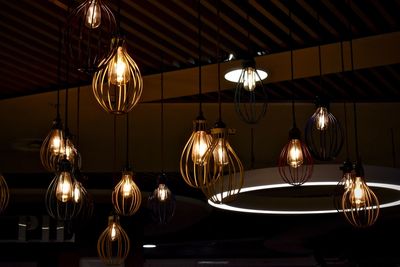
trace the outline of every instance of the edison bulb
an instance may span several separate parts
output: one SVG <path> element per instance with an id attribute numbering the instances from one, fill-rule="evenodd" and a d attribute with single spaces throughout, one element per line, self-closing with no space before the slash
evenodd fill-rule
<path id="1" fill-rule="evenodd" d="M 351 172 L 346 172 L 348 173 L 344 173 L 343 178 L 344 189 L 346 190 L 350 189 L 353 183 L 352 176 Z"/>
<path id="2" fill-rule="evenodd" d="M 64 149 L 64 145 L 63 134 L 62 130 L 58 129 L 54 129 L 51 134 L 50 141 L 50 151 L 53 156 L 57 156 L 63 153 Z"/>
<path id="3" fill-rule="evenodd" d="M 115 241 L 117 239 L 118 235 L 117 231 L 116 227 L 117 228 L 115 223 L 112 223 L 112 225 L 110 231 L 111 241 Z"/>
<path id="4" fill-rule="evenodd" d="M 73 197 L 74 190 L 73 187 L 73 180 L 69 171 L 61 171 L 59 175 L 56 188 L 56 197 L 59 201 L 64 202 L 70 201 Z"/>
<path id="5" fill-rule="evenodd" d="M 365 202 L 365 194 L 363 186 L 363 182 L 361 178 L 360 177 L 356 177 L 353 187 L 351 189 L 351 199 L 352 205 L 358 207 L 364 204 Z"/>
<path id="6" fill-rule="evenodd" d="M 318 108 L 315 113 L 316 117 L 315 116 L 316 122 L 316 127 L 317 129 L 322 131 L 327 129 L 329 125 L 329 122 L 328 111 L 326 107 L 318 107 Z"/>
<path id="7" fill-rule="evenodd" d="M 74 186 L 73 197 L 73 199 L 75 203 L 79 203 L 81 199 L 81 186 L 80 182 L 76 182 Z"/>
<path id="8" fill-rule="evenodd" d="M 89 28 L 94 29 L 99 27 L 101 23 L 101 9 L 99 4 L 97 0 L 93 0 L 88 2 L 88 7 L 86 12 L 85 25 L 85 26 Z"/>
<path id="9" fill-rule="evenodd" d="M 301 143 L 299 139 L 292 139 L 289 144 L 287 158 L 287 162 L 292 168 L 296 168 L 301 166 L 303 163 L 303 154 L 301 146 Z"/>
<path id="10" fill-rule="evenodd" d="M 217 142 L 217 144 L 213 151 L 213 153 L 214 161 L 215 161 L 217 165 L 221 166 L 226 165 L 229 163 L 229 160 L 226 145 L 226 144 L 223 138 L 219 138 Z"/>
<path id="11" fill-rule="evenodd" d="M 243 84 L 244 88 L 249 91 L 253 91 L 255 89 L 256 85 L 256 76 L 255 69 L 251 67 L 247 67 L 244 71 Z"/>
<path id="12" fill-rule="evenodd" d="M 132 177 L 130 175 L 126 175 L 126 173 L 123 178 L 122 194 L 124 198 L 127 198 L 132 196 L 133 194 L 133 184 Z"/>
<path id="13" fill-rule="evenodd" d="M 197 131 L 195 134 L 193 142 L 192 151 L 192 160 L 195 164 L 200 165 L 202 165 L 204 161 L 204 156 L 211 142 L 211 138 L 209 134 L 208 134 L 204 131 Z"/>
<path id="14" fill-rule="evenodd" d="M 160 183 L 158 187 L 155 191 L 155 194 L 158 200 L 162 202 L 165 201 L 170 198 L 171 193 L 169 189 L 165 184 L 161 183 Z"/>
<path id="15" fill-rule="evenodd" d="M 124 48 L 120 45 L 117 50 L 117 52 L 114 57 L 110 62 L 111 66 L 109 67 L 108 76 L 109 82 L 115 85 L 119 85 L 120 86 L 125 84 L 129 82 L 130 78 L 128 66 L 128 63 L 124 54 Z"/>

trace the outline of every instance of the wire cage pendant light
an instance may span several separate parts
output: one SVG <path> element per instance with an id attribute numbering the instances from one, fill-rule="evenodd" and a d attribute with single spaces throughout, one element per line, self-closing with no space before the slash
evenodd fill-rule
<path id="1" fill-rule="evenodd" d="M 74 68 L 80 71 L 91 75 L 98 70 L 99 64 L 106 56 L 109 51 L 109 47 L 112 36 L 116 31 L 117 25 L 115 17 L 112 11 L 107 5 L 105 0 L 86 0 L 74 9 L 73 9 L 67 20 L 67 24 L 64 30 L 64 44 L 67 58 L 72 64 Z"/>
<path id="2" fill-rule="evenodd" d="M 120 36 L 117 36 L 112 39 L 111 50 L 108 56 L 99 63 L 99 70 L 94 73 L 92 83 L 92 87 L 94 95 L 97 101 L 104 110 L 113 114 L 124 114 L 130 112 L 135 105 L 139 102 L 143 89 L 143 80 L 139 68 L 133 59 L 129 55 L 126 49 L 125 39 Z"/>
<path id="3" fill-rule="evenodd" d="M 10 194 L 8 186 L 6 181 L 3 175 L 0 174 L 0 214 L 5 211 L 5 210 L 7 207 L 9 202 L 9 198 Z"/>
<path id="4" fill-rule="evenodd" d="M 53 123 L 52 127 L 49 133 L 44 140 L 41 146 L 40 151 L 40 156 L 41 162 L 43 166 L 47 171 L 51 172 L 55 172 L 60 155 L 64 153 L 65 149 L 64 134 L 62 127 L 61 119 L 57 116 Z"/>
<path id="5" fill-rule="evenodd" d="M 176 207 L 176 200 L 174 195 L 168 187 L 167 184 L 167 177 L 165 173 L 161 173 L 158 178 L 157 187 L 152 193 L 149 197 L 148 202 L 148 206 L 151 211 L 153 221 L 159 224 L 165 224 L 169 223 L 172 219 L 175 213 Z"/>
<path id="6" fill-rule="evenodd" d="M 136 213 L 139 209 L 141 204 L 142 198 L 140 190 L 136 184 L 133 179 L 133 172 L 127 169 L 122 172 L 122 178 L 115 187 L 112 193 L 112 202 L 116 212 L 120 215 L 126 216 L 130 216 Z"/>
<path id="7" fill-rule="evenodd" d="M 98 240 L 97 245 L 97 251 L 100 258 L 105 265 L 116 266 L 122 265 L 129 253 L 130 249 L 130 242 L 129 238 L 127 234 L 121 226 L 117 215 L 112 215 L 114 216 L 109 216 L 107 228 L 102 232 Z"/>

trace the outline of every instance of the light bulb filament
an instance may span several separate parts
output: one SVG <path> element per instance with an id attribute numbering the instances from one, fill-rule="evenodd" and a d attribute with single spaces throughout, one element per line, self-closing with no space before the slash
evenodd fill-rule
<path id="1" fill-rule="evenodd" d="M 326 107 L 319 107 L 316 112 L 316 128 L 319 130 L 325 130 L 327 129 L 329 124 L 329 120 L 328 111 Z"/>
<path id="2" fill-rule="evenodd" d="M 111 64 L 112 64 L 109 69 L 109 81 L 113 84 L 121 86 L 129 82 L 130 77 L 128 71 L 126 59 L 123 51 L 123 47 L 119 46 L 121 47 L 118 47 L 117 52 L 113 59 L 112 61 L 111 59 Z"/>
<path id="3" fill-rule="evenodd" d="M 111 229 L 111 241 L 115 241 L 117 238 L 117 234 L 116 225 L 117 224 L 113 223 Z"/>
<path id="4" fill-rule="evenodd" d="M 169 191 L 168 187 L 164 184 L 159 184 L 158 188 L 157 189 L 156 195 L 159 201 L 166 201 L 169 197 Z"/>
<path id="5" fill-rule="evenodd" d="M 66 202 L 71 200 L 73 196 L 72 181 L 69 173 L 67 172 L 61 172 L 57 185 L 56 190 L 56 196 L 58 200 L 62 202 Z"/>
<path id="6" fill-rule="evenodd" d="M 219 138 L 216 146 L 214 149 L 213 153 L 214 161 L 215 161 L 217 165 L 221 166 L 226 165 L 229 163 L 229 160 L 226 145 L 227 145 L 225 140 L 223 138 Z"/>
<path id="7" fill-rule="evenodd" d="M 88 3 L 88 5 L 89 5 L 87 9 L 85 21 L 85 26 L 89 28 L 94 29 L 100 26 L 101 22 L 101 11 L 100 6 L 97 0 L 93 0 Z"/>
<path id="8" fill-rule="evenodd" d="M 352 189 L 352 196 L 351 201 L 352 199 L 352 205 L 358 207 L 364 204 L 365 202 L 365 190 L 363 187 L 363 183 L 360 177 L 356 177 L 356 180 Z"/>
<path id="9" fill-rule="evenodd" d="M 129 178 L 126 178 L 123 184 L 122 193 L 123 193 L 123 197 L 127 198 L 132 196 L 132 184 Z"/>
<path id="10" fill-rule="evenodd" d="M 287 158 L 287 162 L 292 168 L 296 168 L 300 167 L 303 163 L 303 154 L 300 140 L 296 139 L 292 139 L 289 144 Z"/>
<path id="11" fill-rule="evenodd" d="M 255 89 L 256 85 L 256 78 L 255 69 L 251 67 L 247 67 L 244 71 L 243 84 L 244 88 L 249 91 L 253 91 Z"/>
<path id="12" fill-rule="evenodd" d="M 209 146 L 209 135 L 204 131 L 196 131 L 194 139 L 192 149 L 192 159 L 195 164 L 202 165 L 204 161 L 204 156 Z"/>

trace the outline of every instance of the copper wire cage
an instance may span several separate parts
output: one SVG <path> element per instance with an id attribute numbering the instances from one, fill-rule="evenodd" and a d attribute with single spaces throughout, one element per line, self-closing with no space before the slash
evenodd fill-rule
<path id="1" fill-rule="evenodd" d="M 136 213 L 139 209 L 141 204 L 142 198 L 141 192 L 136 184 L 133 179 L 133 172 L 126 170 L 122 172 L 122 178 L 114 188 L 112 195 L 112 202 L 116 212 L 120 215 L 125 216 L 130 216 Z"/>
<path id="2" fill-rule="evenodd" d="M 313 159 L 305 143 L 301 141 L 301 134 L 299 129 L 295 125 L 289 133 L 289 140 L 287 144 L 282 148 L 278 161 L 278 167 L 279 173 L 282 178 L 285 182 L 294 186 L 299 186 L 305 183 L 311 178 L 313 170 Z M 297 151 L 294 153 L 297 153 L 297 158 L 295 162 L 290 162 L 291 153 L 294 145 L 298 146 L 296 147 Z"/>
<path id="3" fill-rule="evenodd" d="M 0 213 L 3 213 L 7 207 L 9 202 L 9 197 L 10 195 L 8 186 L 6 181 L 3 175 L 0 174 Z"/>
<path id="4" fill-rule="evenodd" d="M 123 264 L 129 253 L 130 249 L 130 242 L 129 238 L 127 234 L 121 226 L 119 222 L 119 217 L 115 215 L 109 217 L 108 221 L 108 225 L 106 229 L 102 233 L 99 238 L 97 244 L 97 249 L 99 257 L 105 265 L 116 266 Z"/>
<path id="5" fill-rule="evenodd" d="M 228 203 L 237 199 L 238 194 L 239 194 L 244 182 L 244 169 L 241 161 L 229 143 L 228 138 L 228 130 L 223 122 L 219 121 L 211 131 L 213 138 L 212 143 L 206 153 L 204 163 L 206 167 L 206 171 L 204 175 L 205 186 L 201 187 L 201 189 L 206 197 L 213 202 L 219 204 Z"/>
<path id="6" fill-rule="evenodd" d="M 175 213 L 176 205 L 176 200 L 174 195 L 171 191 L 166 184 L 167 177 L 165 173 L 163 173 L 158 177 L 158 181 L 157 188 L 150 195 L 148 199 L 148 208 L 150 209 L 153 221 L 159 224 L 166 224 L 170 222 L 173 217 Z"/>
<path id="7" fill-rule="evenodd" d="M 329 110 L 329 105 L 326 103 L 320 101 L 322 100 L 317 100 L 317 109 L 307 122 L 305 129 L 305 141 L 310 152 L 315 159 L 323 161 L 329 161 L 333 160 L 337 157 L 341 150 L 343 146 L 344 135 L 342 127 L 340 123 L 336 118 Z"/>
<path id="8" fill-rule="evenodd" d="M 104 0 L 85 0 L 70 13 L 64 30 L 63 41 L 67 58 L 72 65 L 73 68 L 90 75 L 97 71 L 100 63 L 108 54 L 110 47 L 110 41 L 117 28 L 115 16 Z"/>
<path id="9" fill-rule="evenodd" d="M 193 131 L 182 152 L 180 160 L 180 173 L 187 185 L 195 188 L 199 188 L 205 185 L 204 179 L 205 167 L 204 160 L 204 156 L 208 148 L 211 144 L 212 139 L 211 135 L 207 131 L 206 119 L 202 116 L 198 116 L 193 122 Z"/>
<path id="10" fill-rule="evenodd" d="M 60 155 L 62 155 L 63 151 L 65 150 L 64 133 L 62 129 L 62 126 L 60 118 L 56 118 L 53 122 L 52 128 L 49 133 L 44 140 L 41 146 L 40 151 L 40 156 L 41 162 L 44 168 L 49 172 L 55 172 L 56 170 Z"/>
<path id="11" fill-rule="evenodd" d="M 104 110 L 110 113 L 118 115 L 130 112 L 135 105 L 139 102 L 143 89 L 143 80 L 139 68 L 133 59 L 129 55 L 126 50 L 125 39 L 121 37 L 114 37 L 111 46 L 111 53 L 99 63 L 99 70 L 94 73 L 92 83 L 92 90 L 97 101 Z"/>

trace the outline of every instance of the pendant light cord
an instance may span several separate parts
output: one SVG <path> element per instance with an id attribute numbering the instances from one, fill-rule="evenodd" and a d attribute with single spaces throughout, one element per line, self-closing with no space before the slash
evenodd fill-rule
<path id="1" fill-rule="evenodd" d="M 254 169 L 255 161 L 254 144 L 254 127 L 251 127 L 251 145 L 250 149 L 251 155 L 251 159 L 250 157 L 251 161 L 250 168 L 253 169 Z"/>
<path id="2" fill-rule="evenodd" d="M 57 72 L 57 97 L 56 114 L 56 118 L 59 119 L 60 119 L 60 94 L 61 76 L 61 61 L 62 51 L 61 53 L 62 47 L 62 31 L 61 22 L 59 25 L 59 32 L 58 49 L 58 53 Z"/>
<path id="3" fill-rule="evenodd" d="M 162 66 L 161 79 L 161 87 L 160 85 L 161 91 L 161 103 L 160 122 L 160 127 L 161 153 L 161 170 L 163 174 L 164 172 L 164 77 L 163 68 Z"/>
<path id="4" fill-rule="evenodd" d="M 200 0 L 198 0 L 198 62 L 199 66 L 198 71 L 199 72 L 198 77 L 199 75 L 198 87 L 199 107 L 199 114 L 201 117 L 203 113 L 202 106 L 202 85 L 201 66 L 201 50 L 202 52 L 201 45 L 201 30 L 202 26 L 201 19 L 201 5 Z"/>
<path id="5" fill-rule="evenodd" d="M 248 55 L 246 55 L 250 58 L 252 56 L 251 53 L 250 45 L 251 47 L 250 34 L 250 21 L 249 14 L 250 8 L 250 4 L 249 0 L 247 2 L 246 16 L 247 30 L 247 44 L 248 42 L 247 51 Z"/>
<path id="6" fill-rule="evenodd" d="M 80 141 L 80 90 L 81 92 L 80 84 L 77 89 L 77 108 L 76 129 L 76 145 L 79 149 Z"/>
<path id="7" fill-rule="evenodd" d="M 126 167 L 128 170 L 129 166 L 129 113 L 126 113 Z"/>
<path id="8" fill-rule="evenodd" d="M 118 11 L 117 15 L 118 13 L 117 21 L 118 19 L 117 24 L 117 28 L 120 35 L 121 33 L 121 0 L 118 0 L 117 7 L 118 10 L 117 13 Z"/>
<path id="9" fill-rule="evenodd" d="M 393 128 L 389 129 L 391 130 L 391 139 L 392 151 L 393 167 L 394 168 L 396 168 L 396 152 L 395 145 L 394 130 Z"/>
<path id="10" fill-rule="evenodd" d="M 359 154 L 358 134 L 357 119 L 357 115 L 356 104 L 357 103 L 353 102 L 354 121 L 354 125 L 355 133 L 354 131 L 355 137 L 355 144 L 356 154 L 356 158 L 358 159 L 360 155 Z"/>
<path id="11" fill-rule="evenodd" d="M 321 0 L 319 2 L 317 15 L 317 19 L 319 35 L 318 55 L 319 69 L 319 88 L 321 93 L 323 90 L 325 95 L 326 93 L 326 92 L 323 88 L 322 83 L 323 85 L 322 72 L 322 61 L 321 54 L 322 36 L 322 26 L 320 20 L 321 4 Z"/>
<path id="12" fill-rule="evenodd" d="M 348 128 L 347 111 L 347 107 L 345 101 L 344 104 L 344 111 L 345 127 L 345 132 L 346 152 L 347 159 L 349 159 L 349 150 L 348 133 Z"/>
<path id="13" fill-rule="evenodd" d="M 220 3 L 218 0 L 217 12 L 217 16 L 218 20 L 217 25 L 217 61 L 218 61 L 217 65 L 218 85 L 218 107 L 219 121 L 222 121 L 222 114 L 221 95 L 221 83 L 220 79 L 221 75 L 220 64 L 221 60 L 220 59 L 220 30 L 221 26 L 220 11 Z"/>
<path id="14" fill-rule="evenodd" d="M 117 167 L 117 148 L 116 150 L 117 142 L 117 129 L 116 131 L 117 126 L 116 119 L 116 115 L 114 115 L 113 118 L 113 171 L 115 174 Z"/>
<path id="15" fill-rule="evenodd" d="M 294 76 L 293 57 L 293 43 L 292 34 L 293 22 L 294 24 L 292 17 L 291 7 L 289 4 L 289 16 L 290 24 L 289 31 L 290 49 L 290 54 L 291 78 L 292 84 L 294 80 Z M 292 89 L 292 114 L 293 124 L 293 128 L 295 128 L 297 127 L 296 123 L 295 112 L 295 106 L 294 93 L 294 89 Z"/>

